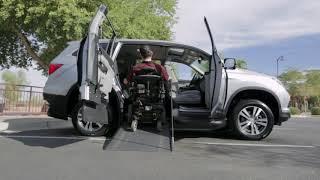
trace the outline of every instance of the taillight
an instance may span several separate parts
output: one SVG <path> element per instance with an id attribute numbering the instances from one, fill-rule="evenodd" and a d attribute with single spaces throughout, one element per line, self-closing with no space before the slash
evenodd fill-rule
<path id="1" fill-rule="evenodd" d="M 58 69 L 64 65 L 62 64 L 50 64 L 49 67 L 49 75 L 50 75 L 56 71 Z"/>

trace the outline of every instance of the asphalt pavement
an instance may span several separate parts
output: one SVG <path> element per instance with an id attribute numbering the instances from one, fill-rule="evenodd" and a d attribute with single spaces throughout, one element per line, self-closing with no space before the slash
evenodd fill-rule
<path id="1" fill-rule="evenodd" d="M 239 180 L 244 179 L 320 179 L 320 118 L 292 118 L 281 126 L 276 126 L 270 136 L 261 141 L 250 141 L 238 140 L 225 133 L 199 133 L 181 132 L 177 133 L 174 152 L 166 151 L 150 151 L 150 148 L 134 148 L 130 149 L 122 148 L 109 148 L 114 144 L 118 144 L 126 139 L 113 139 L 113 134 L 109 134 L 105 137 L 81 137 L 73 129 L 70 121 L 64 121 L 42 116 L 35 117 L 0 117 L 0 179 L 7 180 L 41 180 L 45 179 L 64 180 L 75 179 L 79 180 L 118 179 L 123 180 L 128 179 L 133 180 L 168 179 L 172 180 L 181 179 L 188 179 L 192 180 L 201 179 L 235 179 Z M 141 143 L 148 147 L 148 141 Z M 149 131 L 145 135 L 153 133 Z"/>

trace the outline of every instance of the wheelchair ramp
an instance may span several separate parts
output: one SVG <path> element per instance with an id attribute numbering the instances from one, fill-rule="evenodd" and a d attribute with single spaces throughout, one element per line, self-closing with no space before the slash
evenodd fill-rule
<path id="1" fill-rule="evenodd" d="M 105 149 L 111 151 L 132 151 L 153 152 L 166 151 L 170 151 L 170 134 L 168 126 L 165 126 L 162 132 L 160 132 L 156 131 L 155 127 L 151 126 L 147 127 L 144 127 L 140 128 L 135 132 L 128 131 L 122 128 L 119 128 L 108 145 L 107 145 Z"/>

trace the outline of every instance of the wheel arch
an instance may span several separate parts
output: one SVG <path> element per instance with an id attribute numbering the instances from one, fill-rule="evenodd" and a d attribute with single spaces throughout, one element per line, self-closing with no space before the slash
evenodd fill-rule
<path id="1" fill-rule="evenodd" d="M 256 99 L 261 101 L 267 105 L 272 111 L 274 115 L 274 121 L 276 125 L 280 125 L 282 123 L 279 121 L 280 107 L 280 101 L 276 95 L 274 93 L 267 89 L 258 87 L 252 87 L 248 88 L 243 88 L 238 90 L 230 96 L 230 97 L 225 107 L 225 113 L 227 117 L 230 115 L 232 110 L 240 100 L 245 99 Z"/>
<path id="2" fill-rule="evenodd" d="M 115 116 L 117 123 L 113 125 L 118 126 L 122 125 L 121 124 L 122 117 L 123 101 L 122 103 L 121 98 L 122 100 L 120 92 L 118 92 L 113 88 L 111 92 L 109 94 L 109 103 L 112 107 L 116 107 L 116 109 L 112 109 L 116 112 L 112 115 L 116 115 Z"/>
<path id="3" fill-rule="evenodd" d="M 79 87 L 77 83 L 73 84 L 67 94 L 67 115 L 70 116 L 72 111 L 74 107 L 79 101 Z M 122 107 L 121 94 L 117 93 L 113 88 L 112 90 L 109 94 L 110 99 L 109 101 L 112 107 L 118 107 L 115 109 L 116 113 L 114 114 L 118 115 L 116 117 L 118 122 L 120 123 L 121 117 L 121 111 Z"/>
<path id="4" fill-rule="evenodd" d="M 73 110 L 73 109 L 75 106 L 79 101 L 79 87 L 77 83 L 76 83 L 72 85 L 67 94 L 67 108 L 66 106 L 67 112 L 67 116 L 70 116 Z"/>

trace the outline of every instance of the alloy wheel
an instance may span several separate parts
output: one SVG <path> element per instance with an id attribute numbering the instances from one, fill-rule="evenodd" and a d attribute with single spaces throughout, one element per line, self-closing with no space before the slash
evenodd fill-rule
<path id="1" fill-rule="evenodd" d="M 84 108 L 80 108 L 77 115 L 77 122 L 79 126 L 80 127 L 86 131 L 92 132 L 99 131 L 103 126 L 102 124 L 94 122 L 84 121 L 82 113 L 83 109 Z"/>
<path id="2" fill-rule="evenodd" d="M 246 107 L 245 107 L 239 112 L 238 117 L 237 119 L 239 128 L 242 133 L 248 135 L 259 135 L 264 132 L 268 125 L 268 118 L 265 111 L 261 108 L 257 106 L 248 106 Z"/>

